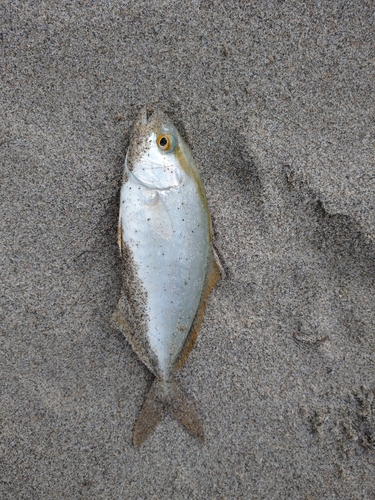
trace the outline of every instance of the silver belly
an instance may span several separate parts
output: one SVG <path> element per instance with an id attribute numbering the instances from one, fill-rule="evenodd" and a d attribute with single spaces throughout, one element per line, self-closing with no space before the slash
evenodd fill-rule
<path id="1" fill-rule="evenodd" d="M 163 190 L 153 190 L 136 183 L 131 178 L 122 186 L 121 194 L 122 240 L 128 244 L 134 258 L 137 276 L 147 294 L 146 310 L 148 315 L 147 342 L 158 362 L 159 375 L 165 380 L 169 379 L 174 364 L 186 340 L 198 308 L 205 283 L 210 253 L 209 217 L 207 209 L 199 195 L 195 181 L 187 176 L 179 186 Z"/>

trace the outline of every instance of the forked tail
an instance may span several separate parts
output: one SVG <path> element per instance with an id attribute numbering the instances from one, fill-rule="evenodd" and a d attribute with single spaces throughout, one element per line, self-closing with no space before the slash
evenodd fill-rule
<path id="1" fill-rule="evenodd" d="M 157 379 L 155 379 L 147 395 L 136 422 L 133 435 L 133 442 L 135 446 L 141 446 L 144 441 L 152 434 L 158 423 L 162 420 L 165 410 L 173 418 L 183 425 L 191 435 L 201 441 L 204 441 L 204 435 L 203 428 L 196 410 L 193 404 L 188 399 L 184 392 L 178 387 L 177 383 L 173 380 L 167 382 Z"/>

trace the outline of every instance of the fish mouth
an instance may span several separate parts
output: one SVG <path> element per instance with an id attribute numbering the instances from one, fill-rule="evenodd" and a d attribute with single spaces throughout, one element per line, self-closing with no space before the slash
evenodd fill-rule
<path id="1" fill-rule="evenodd" d="M 141 109 L 139 113 L 139 118 L 140 122 L 142 125 L 146 125 L 149 124 L 150 121 L 154 114 L 154 111 L 156 111 L 152 109 L 146 105 L 144 105 Z"/>
<path id="2" fill-rule="evenodd" d="M 142 125 L 147 125 L 148 121 L 147 111 L 147 107 L 146 105 L 141 109 L 140 114 L 140 120 Z"/>
<path id="3" fill-rule="evenodd" d="M 171 122 L 167 114 L 158 108 L 154 109 L 150 106 L 144 105 L 140 110 L 136 121 L 143 127 L 148 125 L 153 126 L 151 123 L 154 122 L 154 126 L 161 128 L 163 124 L 167 124 Z"/>
<path id="4" fill-rule="evenodd" d="M 141 130 L 145 128 L 144 127 L 148 125 L 153 113 L 151 111 L 145 104 L 138 112 L 136 119 L 134 123 L 134 130 L 138 129 L 137 128 Z"/>

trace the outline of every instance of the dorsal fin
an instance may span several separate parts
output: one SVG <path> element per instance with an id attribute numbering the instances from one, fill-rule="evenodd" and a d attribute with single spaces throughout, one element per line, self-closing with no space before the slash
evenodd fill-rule
<path id="1" fill-rule="evenodd" d="M 175 363 L 173 371 L 175 372 L 183 366 L 191 351 L 194 345 L 198 335 L 198 333 L 202 323 L 207 300 L 210 293 L 223 274 L 222 266 L 214 249 L 212 247 L 212 252 L 210 264 L 210 270 L 207 276 L 205 286 L 199 306 L 191 329 L 183 347 Z"/>

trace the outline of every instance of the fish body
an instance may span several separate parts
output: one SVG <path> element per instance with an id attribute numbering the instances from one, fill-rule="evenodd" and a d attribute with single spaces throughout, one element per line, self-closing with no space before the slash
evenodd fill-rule
<path id="1" fill-rule="evenodd" d="M 148 395 L 135 425 L 133 440 L 136 445 L 140 445 L 154 429 L 162 417 L 165 409 L 196 437 L 203 440 L 203 429 L 196 411 L 174 380 L 174 373 L 182 366 L 195 342 L 202 318 L 206 300 L 210 291 L 220 276 L 219 264 L 212 245 L 211 221 L 204 189 L 190 150 L 171 121 L 164 113 L 157 111 L 147 120 L 147 110 L 143 108 L 136 122 L 125 162 L 120 199 L 119 228 L 118 238 L 124 264 L 124 282 L 123 291 L 114 318 L 139 357 L 155 375 L 155 381 Z"/>

